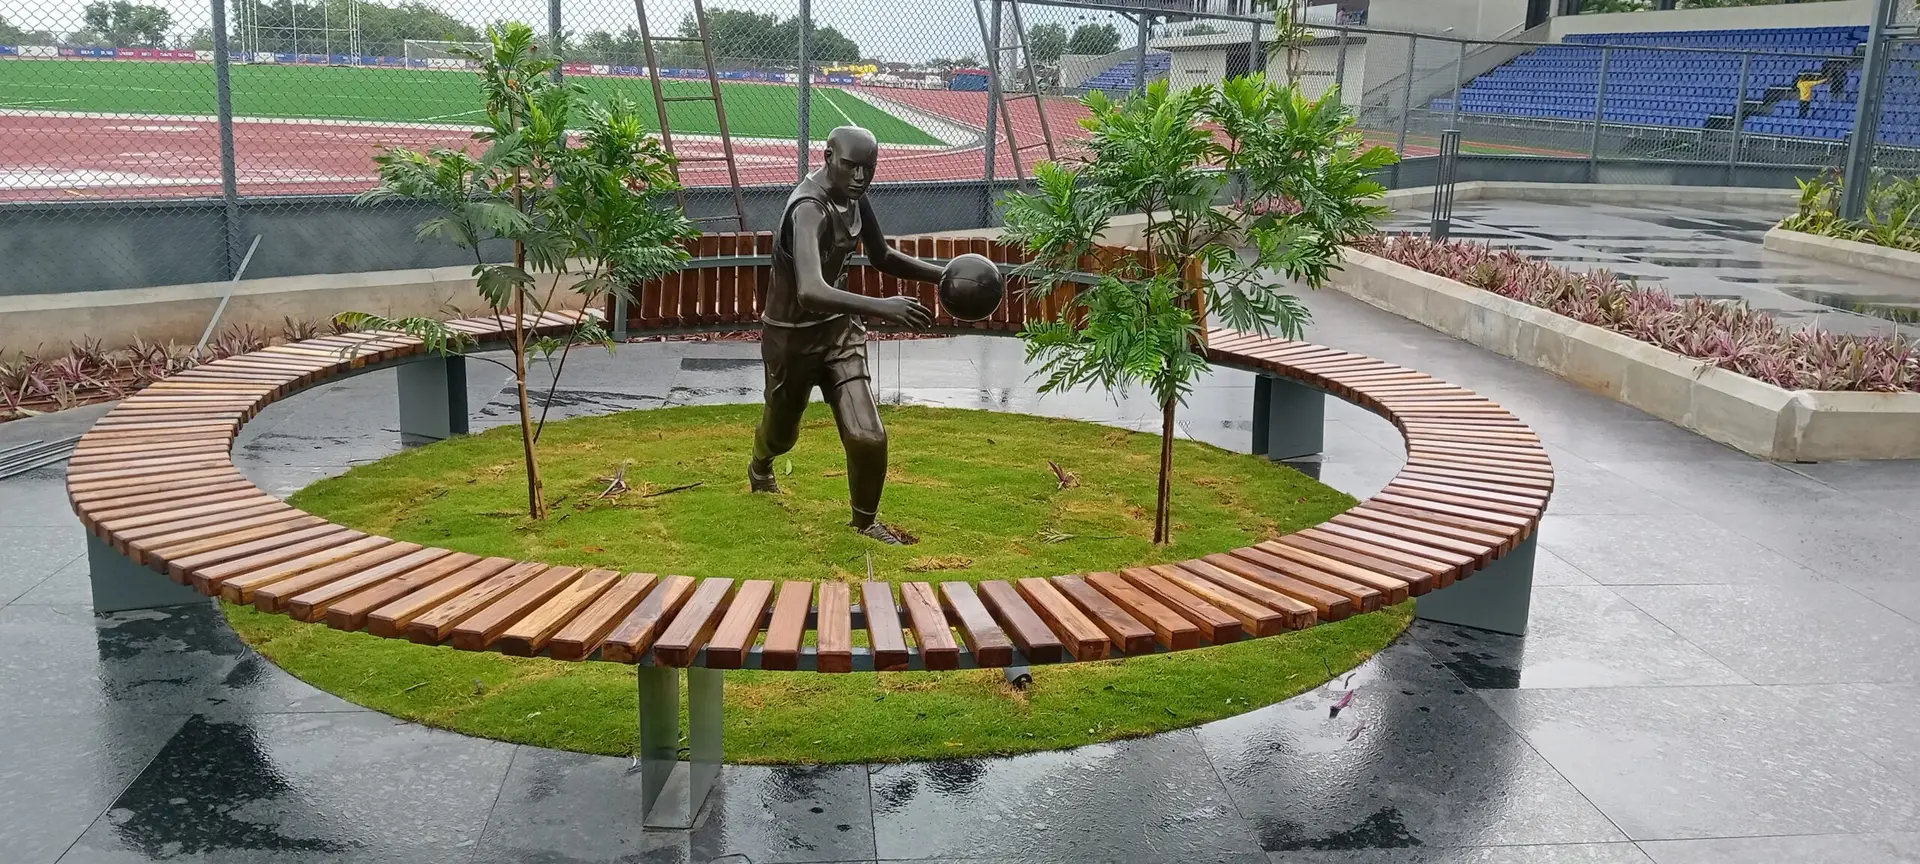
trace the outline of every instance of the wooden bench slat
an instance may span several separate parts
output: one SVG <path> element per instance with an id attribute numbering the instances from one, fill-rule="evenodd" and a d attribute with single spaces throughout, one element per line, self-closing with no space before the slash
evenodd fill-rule
<path id="1" fill-rule="evenodd" d="M 1484 509 L 1472 506 L 1474 502 L 1461 499 L 1465 504 L 1431 500 L 1426 498 L 1383 492 L 1367 500 L 1371 504 L 1391 504 L 1422 511 L 1503 525 L 1521 532 L 1520 539 L 1524 538 L 1531 530 L 1535 520 L 1526 516 Z"/>
<path id="2" fill-rule="evenodd" d="M 927 669 L 940 671 L 958 668 L 959 647 L 936 594 L 931 584 L 922 582 L 907 582 L 900 585 L 902 604 L 906 610 L 915 641 Z"/>
<path id="3" fill-rule="evenodd" d="M 1013 664 L 1013 643 L 994 620 L 969 583 L 948 581 L 939 584 L 943 608 L 957 623 L 960 634 L 980 667 L 1004 667 Z"/>
<path id="4" fill-rule="evenodd" d="M 790 580 L 782 583 L 769 620 L 762 649 L 762 667 L 766 669 L 791 671 L 799 669 L 799 659 L 807 627 L 807 619 L 812 607 L 814 586 L 811 581 Z"/>
<path id="5" fill-rule="evenodd" d="M 332 538 L 328 544 L 314 543 L 319 549 L 266 566 L 239 572 L 215 584 L 211 580 L 207 583 L 209 588 L 217 587 L 220 596 L 230 603 L 251 604 L 257 589 L 324 566 L 390 545 L 394 542 L 384 537 L 362 535 L 356 538 Z"/>
<path id="6" fill-rule="evenodd" d="M 867 581 L 862 584 L 862 607 L 865 614 L 869 644 L 876 671 L 890 671 L 909 668 L 910 660 L 899 611 L 894 601 L 891 584 L 880 581 Z"/>
<path id="7" fill-rule="evenodd" d="M 1550 493 L 1514 488 L 1492 488 L 1493 484 L 1480 482 L 1425 477 L 1415 472 L 1403 471 L 1393 479 L 1393 484 L 1405 488 L 1414 488 L 1483 500 L 1525 508 L 1542 509 Z"/>
<path id="8" fill-rule="evenodd" d="M 90 529 L 103 524 L 119 524 L 117 520 L 153 515 L 160 516 L 170 512 L 184 512 L 189 508 L 199 508 L 217 504 L 255 499 L 275 500 L 250 483 L 229 481 L 206 489 L 183 493 L 171 493 L 158 498 L 137 503 L 115 501 L 95 503 L 84 507 L 76 508 L 77 514 Z"/>
<path id="9" fill-rule="evenodd" d="M 1504 550 L 1504 538 L 1484 535 L 1369 511 L 1350 510 L 1319 526 L 1324 528 L 1349 527 L 1372 533 L 1406 538 L 1424 546 L 1448 550 L 1468 556 L 1474 563 L 1475 568 L 1483 567 Z"/>
<path id="10" fill-rule="evenodd" d="M 1419 466 L 1454 471 L 1466 471 L 1493 477 L 1509 477 L 1522 480 L 1554 482 L 1555 478 L 1552 470 L 1533 465 L 1519 465 L 1489 464 L 1483 461 L 1476 461 L 1471 458 L 1442 454 L 1416 452 L 1406 460 L 1407 467 Z"/>
<path id="11" fill-rule="evenodd" d="M 84 496 L 125 489 L 148 488 L 161 483 L 178 483 L 183 485 L 175 488 L 192 488 L 220 481 L 243 477 L 238 470 L 229 463 L 219 466 L 184 470 L 164 469 L 142 476 L 101 480 L 82 478 L 69 482 L 70 496 L 77 500 L 87 500 Z"/>
<path id="12" fill-rule="evenodd" d="M 1048 627 L 1040 615 L 1026 603 L 1014 586 L 1002 580 L 986 580 L 977 585 L 978 597 L 987 610 L 1031 663 L 1059 663 L 1066 657 L 1065 647 L 1057 635 Z"/>
<path id="13" fill-rule="evenodd" d="M 1354 612 L 1361 613 L 1376 611 L 1383 604 L 1389 592 L 1380 586 L 1386 585 L 1404 592 L 1410 589 L 1404 583 L 1376 574 L 1369 574 L 1368 581 L 1354 579 L 1345 574 L 1337 573 L 1292 553 L 1297 550 L 1264 548 L 1257 545 L 1233 550 L 1226 554 L 1258 565 L 1270 571 L 1288 576 L 1297 581 L 1313 585 L 1347 598 L 1352 602 Z"/>
<path id="14" fill-rule="evenodd" d="M 1447 573 L 1457 574 L 1475 566 L 1475 556 L 1442 548 L 1428 546 L 1408 537 L 1395 534 L 1384 534 L 1360 528 L 1321 524 L 1292 536 L 1347 548 L 1432 574 L 1436 579 Z"/>
<path id="15" fill-rule="evenodd" d="M 85 516 L 81 519 L 89 528 L 122 536 L 122 532 L 196 519 L 226 515 L 251 514 L 266 506 L 275 505 L 286 507 L 281 501 L 252 487 L 210 493 L 206 495 L 180 496 L 174 509 L 166 509 L 164 501 L 133 508 L 111 510 Z"/>
<path id="16" fill-rule="evenodd" d="M 589 607 L 621 579 L 621 573 L 612 570 L 594 569 L 586 572 L 538 606 L 507 627 L 494 642 L 502 652 L 512 656 L 532 657 L 546 648 L 552 638 L 574 619 L 576 614 Z M 457 645 L 460 635 L 456 628 L 455 639 Z"/>
<path id="17" fill-rule="evenodd" d="M 1342 620 L 1358 612 L 1356 598 L 1312 582 L 1302 580 L 1289 573 L 1246 558 L 1224 553 L 1216 553 L 1202 557 L 1199 561 L 1248 580 L 1260 586 L 1292 598 L 1313 607 L 1317 618 L 1328 622 Z"/>
<path id="18" fill-rule="evenodd" d="M 852 671 L 852 652 L 851 591 L 849 584 L 838 582 L 826 582 L 819 585 L 815 627 L 816 639 L 816 669 L 828 673 L 847 673 Z"/>
<path id="19" fill-rule="evenodd" d="M 657 584 L 610 633 L 604 642 L 602 650 L 604 658 L 615 662 L 636 663 L 649 651 L 669 620 L 675 616 L 693 595 L 698 580 L 685 576 L 668 575 L 658 577 Z"/>
<path id="20" fill-rule="evenodd" d="M 456 624 L 450 634 L 454 647 L 463 650 L 477 651 L 489 648 L 514 624 L 577 581 L 585 572 L 585 568 L 561 566 L 545 569 Z"/>
<path id="21" fill-rule="evenodd" d="M 365 626 L 368 614 L 387 605 L 412 592 L 438 582 L 470 567 L 482 560 L 479 556 L 462 552 L 453 552 L 389 579 L 328 603 L 323 617 L 329 628 L 354 632 Z"/>
<path id="22" fill-rule="evenodd" d="M 685 668 L 692 665 L 698 653 L 708 642 L 734 590 L 734 579 L 717 577 L 702 580 L 692 595 L 654 643 L 654 656 L 664 665 Z"/>
<path id="23" fill-rule="evenodd" d="M 1446 488 L 1433 489 L 1414 484 L 1403 484 L 1396 480 L 1382 490 L 1383 494 L 1390 494 L 1402 497 L 1419 499 L 1460 506 L 1470 507 L 1489 512 L 1501 513 L 1532 521 L 1543 509 L 1537 506 L 1511 504 L 1463 494 Z"/>
<path id="24" fill-rule="evenodd" d="M 1150 569 L 1142 567 L 1123 569 L 1119 574 L 1136 588 L 1187 619 L 1200 629 L 1202 638 L 1210 643 L 1219 644 L 1238 641 L 1244 632 L 1239 619 L 1173 583 Z"/>
<path id="25" fill-rule="evenodd" d="M 1509 489 L 1531 493 L 1551 493 L 1553 486 L 1553 480 L 1493 474 L 1465 468 L 1454 468 L 1409 462 L 1399 476 L 1429 478 L 1439 482 L 1463 482 L 1481 484 L 1492 490 Z"/>
<path id="26" fill-rule="evenodd" d="M 173 555 L 208 548 L 199 541 L 221 537 L 254 528 L 278 525 L 305 524 L 314 517 L 292 508 L 247 517 L 124 542 L 116 540 L 113 545 L 141 565 L 160 567 Z"/>
<path id="27" fill-rule="evenodd" d="M 1449 569 L 1441 565 L 1437 573 L 1343 548 L 1306 535 L 1302 532 L 1255 544 L 1255 549 L 1270 555 L 1285 558 L 1317 574 L 1324 574 L 1378 591 L 1377 602 L 1384 606 L 1401 603 L 1416 590 L 1423 594 L 1438 586 Z"/>
<path id="28" fill-rule="evenodd" d="M 1155 565 L 1148 569 L 1197 598 L 1238 619 L 1244 635 L 1255 637 L 1267 637 L 1296 627 L 1290 625 L 1286 616 L 1276 610 L 1229 591 L 1176 565 Z"/>
<path id="29" fill-rule="evenodd" d="M 1145 625 L 1153 632 L 1157 642 L 1169 650 L 1185 650 L 1198 647 L 1202 638 L 1201 628 L 1160 602 L 1144 593 L 1119 574 L 1108 572 L 1097 572 L 1084 576 L 1085 581 L 1131 617 Z"/>
<path id="30" fill-rule="evenodd" d="M 1107 634 L 1053 585 L 1045 579 L 1030 577 L 1017 580 L 1014 585 L 1033 610 L 1058 636 L 1066 652 L 1079 661 L 1100 660 L 1109 656 L 1112 644 Z"/>
<path id="31" fill-rule="evenodd" d="M 259 491 L 257 487 L 243 477 L 238 475 L 208 483 L 190 484 L 184 489 L 164 489 L 144 492 L 134 487 L 121 494 L 103 493 L 90 496 L 71 496 L 71 501 L 76 513 L 95 513 L 156 503 L 181 500 L 184 496 L 204 492 L 223 492 L 237 490 Z"/>
<path id="32" fill-rule="evenodd" d="M 288 597 L 282 606 L 289 616 L 304 622 L 314 622 L 322 619 L 333 602 L 373 585 L 381 583 L 427 565 L 451 554 L 450 550 L 435 548 L 416 548 L 415 551 L 365 569 L 348 576 Z M 270 591 L 279 592 L 292 590 L 294 579 L 255 593 L 256 607 L 260 604 L 262 594 Z M 395 544 L 396 548 L 414 544 Z"/>
<path id="33" fill-rule="evenodd" d="M 1351 512 L 1365 512 L 1369 518 L 1382 519 L 1389 517 L 1407 520 L 1419 526 L 1440 526 L 1473 534 L 1500 538 L 1503 553 L 1519 539 L 1518 529 L 1513 526 L 1375 500 L 1368 500 Z"/>
<path id="34" fill-rule="evenodd" d="M 658 584 L 658 576 L 644 573 L 630 573 L 618 578 L 589 605 L 553 635 L 547 646 L 551 657 L 558 660 L 585 660 L 599 650 L 616 627 Z"/>
<path id="35" fill-rule="evenodd" d="M 384 614 L 390 609 L 401 606 L 415 607 L 402 631 L 409 640 L 421 644 L 437 645 L 446 640 L 456 626 L 497 600 L 551 568 L 538 562 L 517 562 L 509 561 L 508 565 L 476 580 L 447 580 L 409 596 L 368 616 L 370 632 L 377 621 L 384 626 L 400 616 Z M 466 582 L 465 586 L 451 592 L 459 582 Z"/>
<path id="36" fill-rule="evenodd" d="M 224 512 L 201 513 L 193 516 L 153 519 L 142 517 L 143 524 L 125 527 L 110 526 L 102 530 L 120 546 L 154 537 L 231 524 L 240 524 L 257 517 L 284 514 L 291 517 L 303 514 L 299 510 L 270 497 L 245 501 L 240 507 Z"/>
<path id="37" fill-rule="evenodd" d="M 772 580 L 745 580 L 740 583 L 733 598 L 716 628 L 707 648 L 706 667 L 720 669 L 738 669 L 742 667 L 762 628 L 775 586 Z"/>
<path id="38" fill-rule="evenodd" d="M 389 543 L 346 560 L 328 564 L 253 590 L 253 608 L 263 612 L 292 612 L 287 605 L 298 595 L 326 587 L 409 556 L 424 550 L 419 543 Z"/>
<path id="39" fill-rule="evenodd" d="M 1319 612 L 1314 605 L 1201 559 L 1179 561 L 1173 566 L 1213 584 L 1216 588 L 1233 594 L 1279 613 L 1287 629 L 1304 629 L 1318 622 Z"/>
<path id="40" fill-rule="evenodd" d="M 164 566 L 169 577 L 177 583 L 193 585 L 204 593 L 216 594 L 217 587 L 211 589 L 191 575 L 198 569 L 283 549 L 325 537 L 343 534 L 364 535 L 314 516 L 286 522 L 240 529 L 226 534 L 220 534 L 149 553 L 148 557 L 157 566 Z"/>

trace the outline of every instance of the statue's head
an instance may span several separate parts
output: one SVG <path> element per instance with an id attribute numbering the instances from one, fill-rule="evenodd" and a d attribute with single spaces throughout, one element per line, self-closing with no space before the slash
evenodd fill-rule
<path id="1" fill-rule="evenodd" d="M 870 131 L 856 126 L 843 126 L 832 130 L 827 139 L 822 177 L 830 195 L 840 201 L 856 201 L 864 196 L 873 178 L 877 157 L 877 142 Z"/>

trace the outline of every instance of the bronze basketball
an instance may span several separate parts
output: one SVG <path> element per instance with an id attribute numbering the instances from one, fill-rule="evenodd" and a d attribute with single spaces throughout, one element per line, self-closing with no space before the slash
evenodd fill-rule
<path id="1" fill-rule="evenodd" d="M 1005 279 L 995 263 L 980 254 L 964 254 L 951 259 L 947 264 L 938 285 L 938 297 L 941 307 L 954 318 L 970 322 L 983 320 L 992 315 L 1002 302 L 1005 294 Z"/>

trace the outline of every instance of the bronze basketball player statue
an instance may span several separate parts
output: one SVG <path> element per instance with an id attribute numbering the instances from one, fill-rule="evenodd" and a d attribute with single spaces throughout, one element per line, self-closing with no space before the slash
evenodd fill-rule
<path id="1" fill-rule="evenodd" d="M 903 541 L 876 518 L 887 471 L 887 433 L 879 417 L 866 363 L 866 316 L 906 329 L 923 329 L 932 323 L 931 312 L 913 296 L 871 297 L 844 291 L 846 260 L 861 246 L 876 269 L 902 279 L 937 283 L 943 269 L 890 248 L 866 194 L 874 175 L 878 143 L 868 130 L 846 125 L 829 133 L 823 166 L 804 178 L 791 194 L 775 237 L 771 279 L 763 311 L 764 412 L 756 432 L 748 474 L 754 492 L 778 492 L 772 461 L 793 448 L 811 392 L 818 385 L 832 410 L 846 454 L 853 528 L 871 538 L 895 545 Z"/>

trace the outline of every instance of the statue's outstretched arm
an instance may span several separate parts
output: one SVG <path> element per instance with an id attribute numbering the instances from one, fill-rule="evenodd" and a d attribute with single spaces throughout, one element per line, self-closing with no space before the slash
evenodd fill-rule
<path id="1" fill-rule="evenodd" d="M 884 298 L 870 297 L 838 289 L 824 281 L 818 241 L 825 215 L 819 204 L 803 201 L 794 207 L 791 216 L 797 297 L 799 304 L 810 311 L 829 314 L 851 314 L 875 317 L 897 326 L 912 329 L 925 328 L 931 324 L 932 314 L 915 298 L 902 295 Z M 939 271 L 933 268 L 936 280 Z"/>

